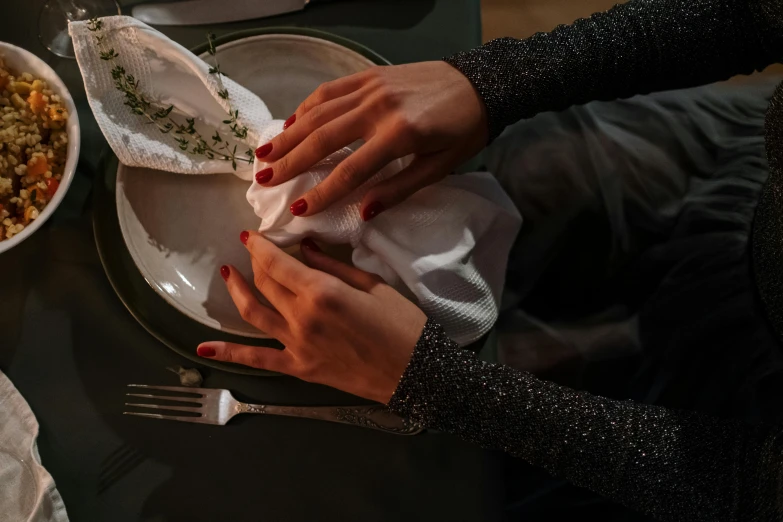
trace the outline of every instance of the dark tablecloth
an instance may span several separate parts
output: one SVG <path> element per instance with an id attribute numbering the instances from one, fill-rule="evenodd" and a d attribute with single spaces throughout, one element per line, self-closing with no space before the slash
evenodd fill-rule
<path id="1" fill-rule="evenodd" d="M 125 383 L 176 383 L 176 379 L 165 367 L 187 363 L 148 334 L 123 307 L 103 273 L 92 235 L 90 195 L 98 161 L 107 148 L 86 103 L 76 62 L 53 57 L 37 40 L 37 19 L 43 0 L 31 0 L 0 17 L 0 39 L 31 50 L 49 62 L 67 84 L 77 102 L 82 129 L 82 148 L 79 171 L 62 205 L 48 223 L 31 238 L 0 257 L 0 273 L 4 273 L 0 302 L 0 366 L 29 402 L 40 423 L 39 447 L 43 462 L 55 478 L 72 521 L 142 521 L 453 520 L 491 520 L 500 518 L 503 490 L 500 456 L 437 433 L 405 438 L 351 427 L 297 419 L 245 416 L 222 428 L 122 417 Z M 276 18 L 210 27 L 218 34 L 259 26 L 308 26 L 330 31 L 367 45 L 395 63 L 433 59 L 480 43 L 479 0 L 424 0 L 344 1 L 314 2 L 306 12 Z M 305 404 L 345 404 L 357 401 L 343 393 L 290 378 L 255 378 L 207 370 L 208 386 L 230 388 L 241 398 L 258 402 Z M 187 47 L 203 42 L 205 28 L 163 28 L 164 32 Z"/>

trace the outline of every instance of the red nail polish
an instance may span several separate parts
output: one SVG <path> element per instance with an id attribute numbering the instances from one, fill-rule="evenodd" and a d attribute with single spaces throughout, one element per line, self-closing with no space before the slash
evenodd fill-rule
<path id="1" fill-rule="evenodd" d="M 306 212 L 308 207 L 307 202 L 303 199 L 299 199 L 293 203 L 290 207 L 290 211 L 294 216 L 298 216 Z"/>
<path id="2" fill-rule="evenodd" d="M 283 126 L 284 131 L 286 129 L 295 123 L 296 119 L 296 113 L 286 120 Z"/>
<path id="3" fill-rule="evenodd" d="M 216 355 L 216 351 L 212 347 L 206 346 L 199 346 L 197 349 L 197 355 L 203 357 L 213 357 Z"/>
<path id="4" fill-rule="evenodd" d="M 228 266 L 224 265 L 220 267 L 220 273 L 224 280 L 228 279 L 230 275 L 230 270 Z"/>
<path id="5" fill-rule="evenodd" d="M 385 210 L 385 208 L 383 204 L 377 201 L 374 201 L 367 205 L 364 209 L 362 213 L 362 218 L 364 221 L 368 221 L 372 219 Z"/>
<path id="6" fill-rule="evenodd" d="M 240 239 L 242 243 L 246 245 L 249 238 L 249 232 L 245 230 L 240 233 Z"/>
<path id="7" fill-rule="evenodd" d="M 315 243 L 315 241 L 310 238 L 304 238 L 301 242 L 301 247 L 316 252 L 322 252 L 322 251 L 319 246 Z"/>
<path id="8" fill-rule="evenodd" d="M 266 168 L 256 173 L 255 178 L 257 183 L 262 184 L 269 182 L 273 176 L 273 172 L 272 168 Z"/>
<path id="9" fill-rule="evenodd" d="M 255 156 L 259 159 L 261 159 L 265 157 L 271 153 L 273 147 L 272 143 L 268 143 L 258 148 L 255 151 Z"/>

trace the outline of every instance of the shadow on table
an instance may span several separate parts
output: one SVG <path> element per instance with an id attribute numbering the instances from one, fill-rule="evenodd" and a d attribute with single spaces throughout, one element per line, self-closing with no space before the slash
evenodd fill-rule
<path id="1" fill-rule="evenodd" d="M 396 0 L 392 2 L 385 0 L 313 0 L 312 5 L 308 7 L 307 14 L 317 18 L 319 25 L 341 25 L 375 27 L 382 27 L 388 29 L 405 29 L 415 26 L 434 9 L 435 0 Z"/>
<path id="2" fill-rule="evenodd" d="M 256 22 L 264 21 L 264 25 L 303 25 L 334 26 L 377 27 L 387 29 L 407 29 L 415 26 L 434 9 L 435 0 L 396 0 L 392 2 L 385 0 L 313 0 L 304 12 L 296 12 L 279 16 L 259 19 Z M 150 2 L 144 1 L 123 3 L 123 13 L 130 15 L 132 6 Z"/>

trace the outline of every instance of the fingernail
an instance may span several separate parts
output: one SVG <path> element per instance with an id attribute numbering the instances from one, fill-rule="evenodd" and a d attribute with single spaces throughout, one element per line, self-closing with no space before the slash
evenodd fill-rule
<path id="1" fill-rule="evenodd" d="M 296 114 L 294 114 L 286 120 L 283 126 L 284 131 L 286 129 L 295 123 L 296 119 Z"/>
<path id="2" fill-rule="evenodd" d="M 303 199 L 299 199 L 293 203 L 290 207 L 290 211 L 294 216 L 298 216 L 306 212 L 308 207 L 307 202 Z"/>
<path id="3" fill-rule="evenodd" d="M 230 275 L 230 270 L 228 266 L 224 265 L 220 267 L 220 273 L 223 278 L 226 282 Z"/>
<path id="4" fill-rule="evenodd" d="M 240 233 L 240 241 L 244 244 L 246 245 L 249 238 L 249 232 L 245 230 Z"/>
<path id="5" fill-rule="evenodd" d="M 273 176 L 273 172 L 272 168 L 266 168 L 256 173 L 255 178 L 258 184 L 263 184 L 269 182 Z"/>
<path id="6" fill-rule="evenodd" d="M 207 346 L 199 346 L 197 349 L 197 355 L 203 357 L 213 357 L 217 354 L 214 348 Z"/>
<path id="7" fill-rule="evenodd" d="M 315 241 L 310 238 L 304 238 L 301 242 L 301 247 L 302 247 L 315 252 L 322 252 L 322 251 L 319 246 L 315 243 Z"/>
<path id="8" fill-rule="evenodd" d="M 272 151 L 272 147 L 273 147 L 272 143 L 268 143 L 258 148 L 255 151 L 255 156 L 259 159 L 261 159 L 265 157 Z"/>
<path id="9" fill-rule="evenodd" d="M 374 201 L 367 205 L 364 209 L 362 213 L 362 218 L 365 222 L 372 219 L 385 210 L 385 208 L 383 204 L 377 201 Z"/>

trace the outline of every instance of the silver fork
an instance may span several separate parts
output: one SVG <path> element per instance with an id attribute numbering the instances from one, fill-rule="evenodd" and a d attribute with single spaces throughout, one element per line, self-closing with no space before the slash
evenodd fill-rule
<path id="1" fill-rule="evenodd" d="M 382 405 L 372 405 L 344 407 L 340 406 L 287 406 L 248 404 L 236 400 L 228 389 L 216 389 L 129 384 L 128 387 L 184 393 L 192 395 L 188 397 L 177 395 L 159 395 L 135 393 L 127 393 L 128 396 L 187 403 L 192 403 L 188 406 L 130 403 L 125 403 L 126 406 L 164 410 L 189 412 L 199 415 L 166 415 L 155 413 L 123 412 L 123 414 L 204 424 L 225 425 L 236 415 L 244 413 L 252 413 L 306 418 L 347 424 L 402 435 L 414 435 L 423 431 L 423 427 L 409 420 L 395 415 Z"/>

